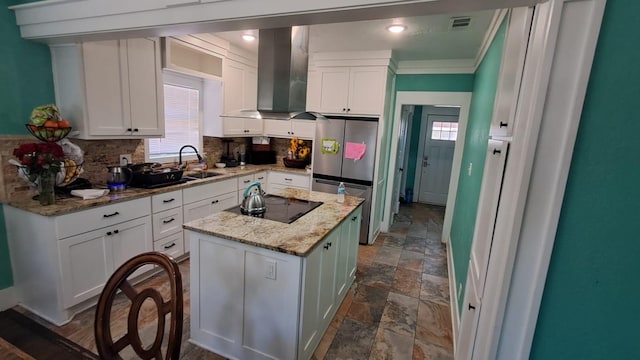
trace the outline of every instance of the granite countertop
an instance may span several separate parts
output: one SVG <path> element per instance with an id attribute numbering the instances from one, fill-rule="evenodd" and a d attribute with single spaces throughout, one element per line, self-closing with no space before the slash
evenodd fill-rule
<path id="1" fill-rule="evenodd" d="M 299 199 L 324 202 L 320 206 L 290 224 L 223 211 L 183 224 L 185 229 L 236 241 L 250 245 L 298 256 L 306 256 L 313 250 L 316 245 L 324 239 L 326 235 L 351 214 L 364 200 L 356 197 L 346 196 L 344 203 L 337 203 L 335 194 L 298 190 L 289 188 L 275 194 Z"/>
<path id="2" fill-rule="evenodd" d="M 41 206 L 37 200 L 33 200 L 31 196 L 18 197 L 12 198 L 5 202 L 7 205 L 44 216 L 56 216 L 83 210 L 94 207 L 106 205 L 121 201 L 126 201 L 172 191 L 191 187 L 201 185 L 205 183 L 219 181 L 239 176 L 251 174 L 267 170 L 281 171 L 308 175 L 306 169 L 289 168 L 272 164 L 268 165 L 247 165 L 242 167 L 224 168 L 218 168 L 208 169 L 210 171 L 222 174 L 223 175 L 208 178 L 190 181 L 180 184 L 154 189 L 128 188 L 124 191 L 112 192 L 105 196 L 95 199 L 84 200 L 78 197 L 61 198 L 57 196 L 55 204 L 46 206 Z"/>

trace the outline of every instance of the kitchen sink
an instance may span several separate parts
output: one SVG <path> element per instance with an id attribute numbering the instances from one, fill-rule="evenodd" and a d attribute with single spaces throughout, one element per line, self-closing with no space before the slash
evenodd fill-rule
<path id="1" fill-rule="evenodd" d="M 183 179 L 187 181 L 190 181 L 202 179 L 218 176 L 223 175 L 223 174 L 212 172 L 207 171 L 204 171 L 200 172 L 188 173 L 187 175 L 183 175 L 182 178 Z"/>

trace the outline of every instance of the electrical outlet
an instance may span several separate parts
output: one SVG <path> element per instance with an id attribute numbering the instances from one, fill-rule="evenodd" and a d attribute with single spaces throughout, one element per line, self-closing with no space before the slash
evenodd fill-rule
<path id="1" fill-rule="evenodd" d="M 265 274 L 265 278 L 275 280 L 276 278 L 276 262 L 272 260 L 266 260 L 265 263 L 265 270 L 264 268 Z"/>
<path id="2" fill-rule="evenodd" d="M 132 164 L 132 155 L 130 154 L 121 154 L 119 157 L 119 162 L 121 166 L 126 166 L 124 165 Z"/>

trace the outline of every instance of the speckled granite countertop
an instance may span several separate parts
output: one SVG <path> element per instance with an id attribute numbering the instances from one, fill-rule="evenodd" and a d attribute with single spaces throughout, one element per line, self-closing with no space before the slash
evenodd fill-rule
<path id="1" fill-rule="evenodd" d="M 85 200 L 77 197 L 63 198 L 57 197 L 55 204 L 46 206 L 41 206 L 37 200 L 33 200 L 31 196 L 26 196 L 18 198 L 12 198 L 5 202 L 7 205 L 44 216 L 56 216 L 83 210 L 90 208 L 111 204 L 115 202 L 131 200 L 157 194 L 200 185 L 209 182 L 214 182 L 267 170 L 281 171 L 302 174 L 307 174 L 305 169 L 288 168 L 271 164 L 269 165 L 247 165 L 243 167 L 225 168 L 215 168 L 209 170 L 223 175 L 197 180 L 191 181 L 181 184 L 154 189 L 128 188 L 124 191 L 112 192 L 107 195 L 97 199 Z"/>
<path id="2" fill-rule="evenodd" d="M 347 196 L 344 203 L 336 203 L 336 194 L 298 190 L 289 188 L 275 194 L 304 200 L 321 201 L 323 204 L 290 224 L 223 211 L 183 224 L 185 229 L 236 241 L 250 245 L 298 256 L 307 256 L 317 244 L 356 209 L 365 200 L 357 197 Z"/>

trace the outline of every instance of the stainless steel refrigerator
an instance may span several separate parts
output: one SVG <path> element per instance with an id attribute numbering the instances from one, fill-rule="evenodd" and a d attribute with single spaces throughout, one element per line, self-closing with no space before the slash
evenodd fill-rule
<path id="1" fill-rule="evenodd" d="M 326 119 L 316 119 L 316 135 L 313 152 L 313 179 L 312 190 L 337 194 L 337 188 L 340 182 L 344 183 L 348 195 L 364 198 L 360 243 L 364 244 L 368 243 L 372 191 L 376 150 L 378 123 L 378 118 L 326 116 Z"/>

